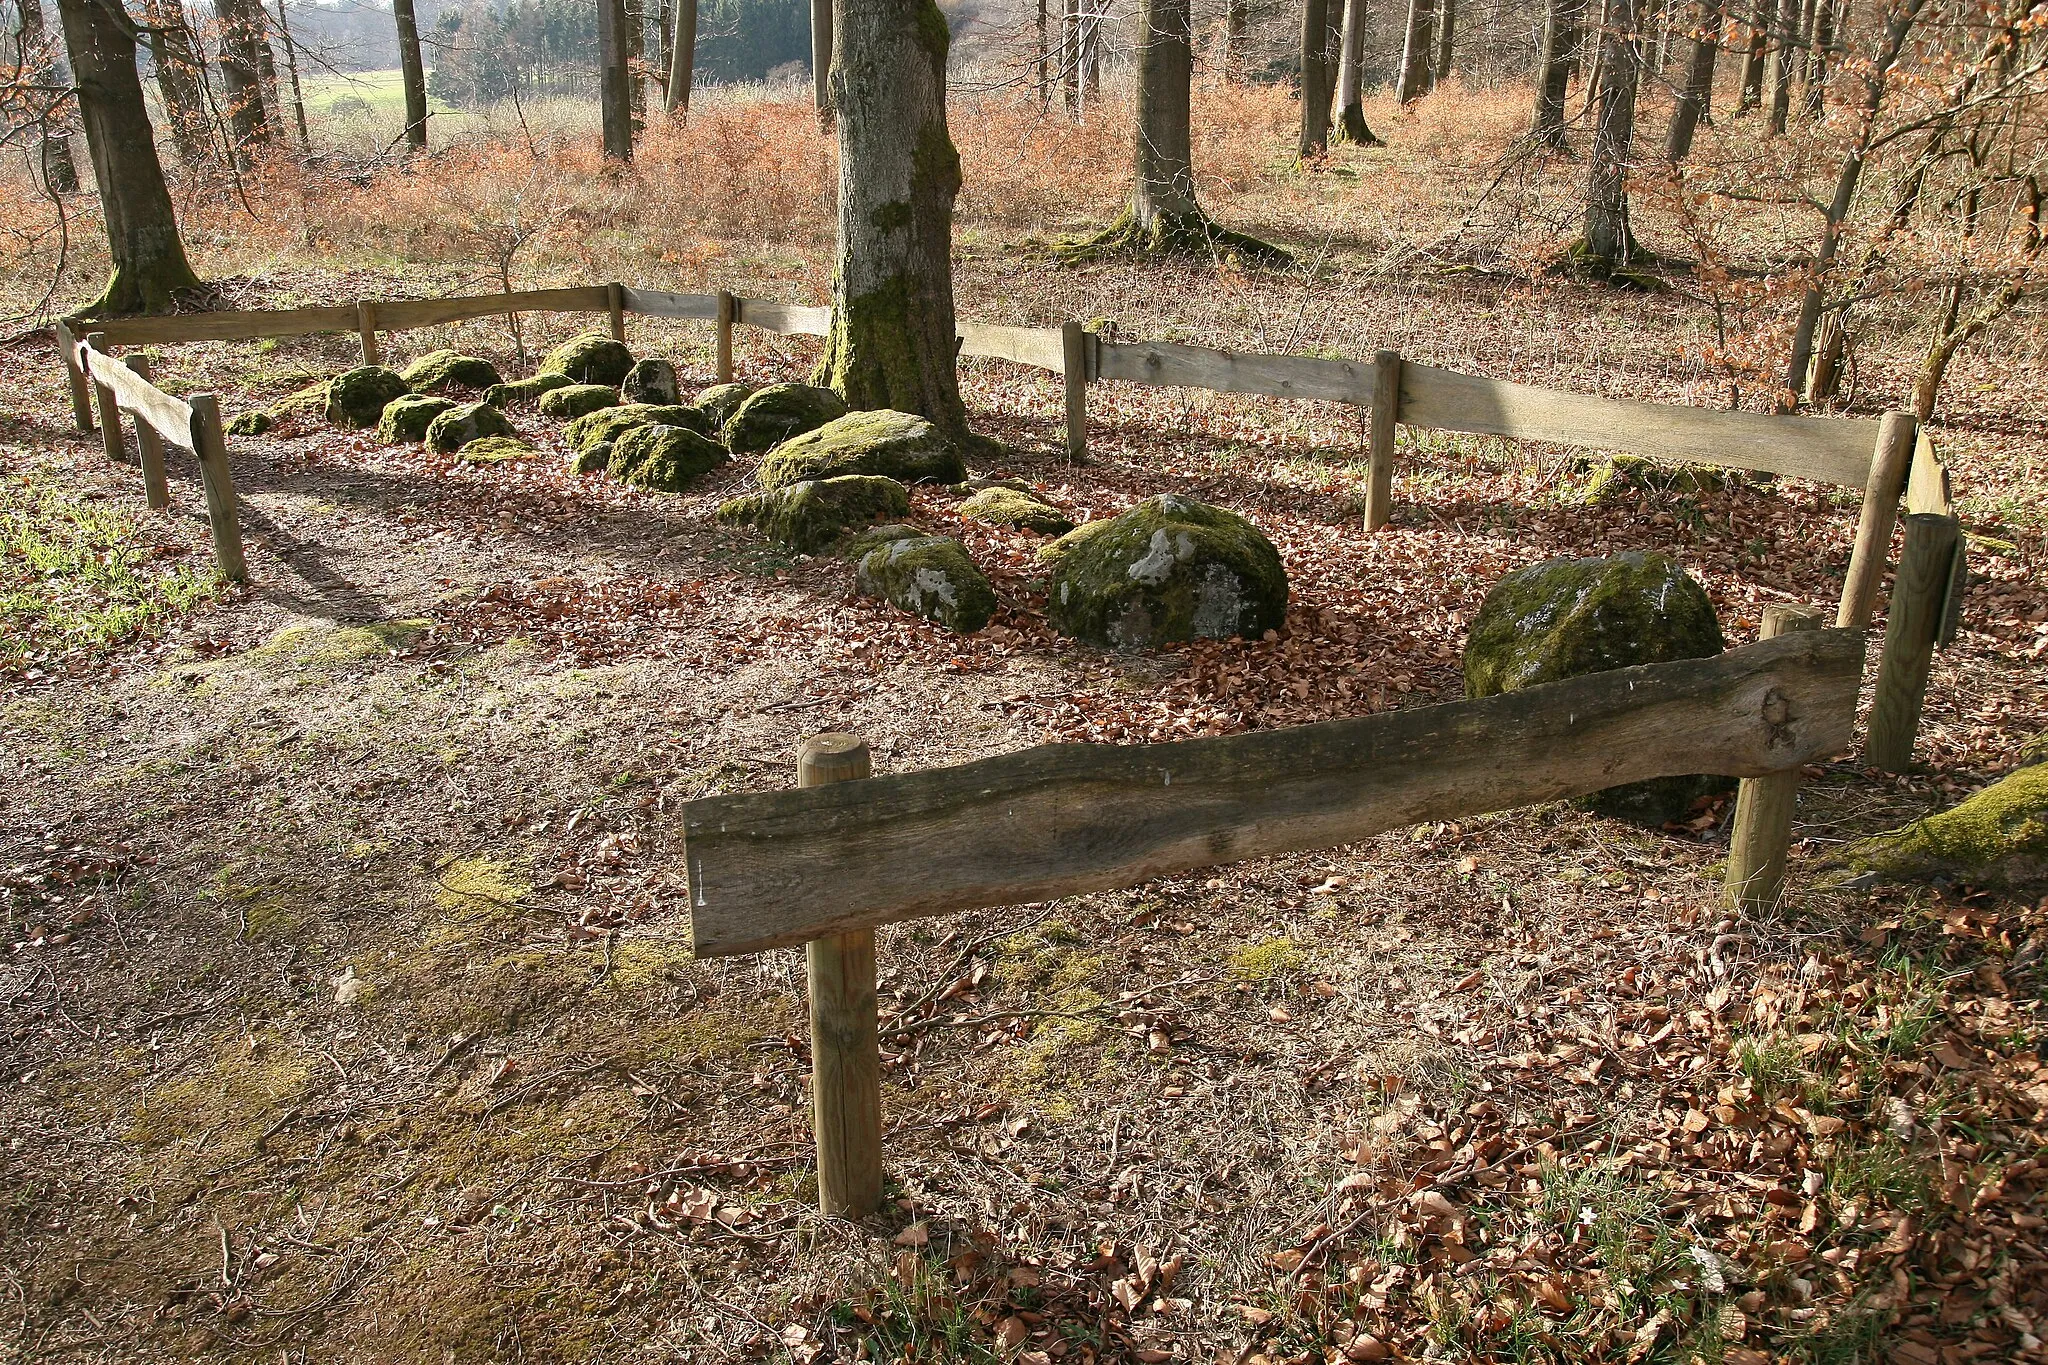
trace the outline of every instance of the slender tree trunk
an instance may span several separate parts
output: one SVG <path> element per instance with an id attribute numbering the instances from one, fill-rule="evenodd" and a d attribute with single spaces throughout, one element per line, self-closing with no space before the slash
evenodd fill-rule
<path id="1" fill-rule="evenodd" d="M 1741 74 L 1740 91 L 1736 108 L 1738 114 L 1757 108 L 1761 102 L 1767 46 L 1771 28 L 1775 20 L 1777 0 L 1753 0 L 1751 15 L 1748 21 L 1748 45 Z"/>
<path id="2" fill-rule="evenodd" d="M 1432 81 L 1432 85 L 1441 84 L 1447 80 L 1451 72 L 1453 63 L 1457 0 L 1438 0 L 1437 47 Z"/>
<path id="3" fill-rule="evenodd" d="M 35 74 L 38 82 L 55 87 L 69 86 L 70 80 L 60 57 L 52 50 L 45 61 L 44 47 L 48 42 L 40 0 L 18 0 L 20 60 L 42 67 Z M 67 129 L 54 109 L 40 131 L 39 158 L 44 185 L 54 193 L 73 193 L 81 187 Z"/>
<path id="4" fill-rule="evenodd" d="M 1367 10 L 1368 0 L 1345 0 L 1340 40 L 1336 99 L 1337 107 L 1336 128 L 1343 139 L 1359 145 L 1376 146 L 1382 143 L 1366 123 L 1362 109 L 1362 77 L 1363 51 L 1369 17 Z"/>
<path id="5" fill-rule="evenodd" d="M 1803 111 L 1808 118 L 1817 120 L 1824 115 L 1826 87 L 1835 39 L 1835 16 L 1833 0 L 1819 0 L 1815 10 L 1812 48 L 1809 55 L 1808 72 Z"/>
<path id="6" fill-rule="evenodd" d="M 274 130 L 281 127 L 284 120 L 283 105 L 274 54 L 271 44 L 271 27 L 269 13 L 262 0 L 248 0 L 248 9 L 256 25 L 254 46 L 260 87 L 263 94 L 266 119 Z"/>
<path id="7" fill-rule="evenodd" d="M 889 408 L 921 414 L 956 439 L 969 435 L 956 370 L 957 341 L 950 258 L 953 205 L 961 183 L 959 159 L 949 135 L 946 116 L 947 23 L 932 0 L 838 0 L 831 93 L 839 124 L 839 245 L 831 327 L 819 373 L 855 409 Z"/>
<path id="8" fill-rule="evenodd" d="M 1327 107 L 1324 90 L 1330 82 L 1327 54 L 1328 0 L 1303 0 L 1302 18 L 1299 36 L 1299 133 L 1297 145 L 1297 159 L 1306 162 L 1320 158 L 1327 152 L 1328 125 L 1324 111 Z"/>
<path id="9" fill-rule="evenodd" d="M 1101 103 L 1100 60 L 1100 33 L 1103 9 L 1107 0 L 1081 0 L 1080 65 L 1078 75 L 1078 84 L 1081 94 L 1081 104 L 1084 110 Z"/>
<path id="10" fill-rule="evenodd" d="M 1223 64 L 1225 79 L 1233 84 L 1242 80 L 1247 17 L 1246 0 L 1225 0 L 1224 30 L 1225 48 Z"/>
<path id="11" fill-rule="evenodd" d="M 187 261 L 147 112 L 137 67 L 135 42 L 127 25 L 96 0 L 57 0 L 114 268 L 104 291 L 81 313 L 99 315 L 172 311 L 180 291 L 196 290 L 200 283 Z"/>
<path id="12" fill-rule="evenodd" d="M 285 0 L 276 0 L 279 34 L 284 44 L 287 70 L 292 92 L 293 112 L 301 153 L 310 156 L 310 137 L 297 60 L 297 51 L 287 18 Z"/>
<path id="13" fill-rule="evenodd" d="M 810 0 L 810 21 L 815 112 L 821 129 L 830 133 L 835 126 L 830 85 L 830 71 L 833 58 L 833 0 Z"/>
<path id="14" fill-rule="evenodd" d="M 666 92 L 666 106 L 671 113 L 680 112 L 687 116 L 693 76 L 698 17 L 698 0 L 675 0 L 675 30 L 670 46 L 669 77 Z"/>
<path id="15" fill-rule="evenodd" d="M 1069 119 L 1077 122 L 1081 115 L 1080 62 L 1080 25 L 1082 0 L 1065 0 L 1062 22 L 1061 40 L 1060 75 L 1064 100 Z"/>
<path id="16" fill-rule="evenodd" d="M 1689 155 L 1699 123 L 1706 112 L 1711 95 L 1721 27 L 1721 0 L 1702 0 L 1696 21 L 1700 29 L 1691 40 L 1689 59 L 1685 79 L 1676 99 L 1667 137 L 1666 158 L 1674 166 Z"/>
<path id="17" fill-rule="evenodd" d="M 1432 83 L 1434 48 L 1434 25 L 1437 0 L 1409 0 L 1409 5 L 1400 73 L 1396 93 L 1397 99 L 1405 105 L 1427 94 Z"/>
<path id="18" fill-rule="evenodd" d="M 1766 137 L 1782 134 L 1786 128 L 1795 73 L 1800 15 L 1800 0 L 1779 0 L 1774 46 L 1768 69 Z"/>
<path id="19" fill-rule="evenodd" d="M 623 16 L 624 51 L 629 113 L 629 125 L 634 138 L 644 125 L 645 99 L 645 15 L 634 7 L 633 0 L 626 0 Z"/>
<path id="20" fill-rule="evenodd" d="M 206 73 L 181 0 L 145 0 L 144 17 L 155 33 L 152 45 L 157 84 L 174 146 L 181 163 L 190 168 L 206 163 L 211 147 L 204 93 Z"/>
<path id="21" fill-rule="evenodd" d="M 392 5 L 395 21 L 405 109 L 404 140 L 413 151 L 426 149 L 429 109 L 426 82 L 414 0 L 393 0 Z"/>
<path id="22" fill-rule="evenodd" d="M 1594 94 L 1595 128 L 1586 192 L 1581 264 L 1591 274 L 1603 278 L 1628 265 L 1635 248 L 1629 226 L 1627 179 L 1642 58 L 1639 25 L 1641 0 L 1609 0 L 1602 29 L 1599 81 Z"/>
<path id="23" fill-rule="evenodd" d="M 1042 115 L 1050 112 L 1051 100 L 1052 53 L 1049 27 L 1048 0 L 1036 0 L 1036 35 L 1037 39 L 1036 84 L 1039 95 Z"/>
<path id="24" fill-rule="evenodd" d="M 256 52 L 262 41 L 262 24 L 253 9 L 254 0 L 215 0 L 217 16 L 221 27 L 219 61 L 236 159 L 245 169 L 252 164 L 254 149 L 268 140 L 269 128 L 263 94 L 260 60 Z"/>
<path id="25" fill-rule="evenodd" d="M 628 38 L 626 31 L 628 22 L 624 0 L 598 0 L 597 14 L 600 69 L 600 97 L 603 151 L 606 158 L 629 163 L 633 152 L 633 135 L 630 85 L 627 66 Z"/>
<path id="26" fill-rule="evenodd" d="M 1561 148 L 1564 144 L 1564 112 L 1573 57 L 1578 44 L 1578 19 L 1582 0 L 1551 0 L 1547 6 L 1536 92 L 1535 109 L 1529 136 L 1547 145 Z"/>

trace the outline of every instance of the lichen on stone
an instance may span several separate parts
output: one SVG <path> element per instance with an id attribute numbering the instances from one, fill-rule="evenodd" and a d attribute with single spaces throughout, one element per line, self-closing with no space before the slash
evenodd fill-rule
<path id="1" fill-rule="evenodd" d="M 832 553 L 857 561 L 876 548 L 886 545 L 896 540 L 925 537 L 931 532 L 903 523 L 893 522 L 874 526 L 850 535 L 833 548 Z"/>
<path id="2" fill-rule="evenodd" d="M 1119 516 L 1076 529 L 1056 543 L 1048 589 L 1048 618 L 1065 635 L 1114 648 L 1137 649 L 1200 638 L 1256 637 L 1282 624 L 1288 599 L 1287 576 L 1276 549 L 1258 528 L 1238 514 L 1168 493 L 1145 500 Z"/>
<path id="3" fill-rule="evenodd" d="M 723 448 L 705 436 L 685 427 L 663 424 L 650 424 L 631 427 L 615 440 L 610 464 L 613 474 L 626 482 L 656 491 L 680 492 L 704 474 L 726 462 L 729 457 Z"/>
<path id="4" fill-rule="evenodd" d="M 579 335 L 564 343 L 549 354 L 540 365 L 541 370 L 565 375 L 577 383 L 619 387 L 636 364 L 633 355 L 624 344 L 603 333 L 590 332 Z"/>
<path id="5" fill-rule="evenodd" d="M 402 372 L 402 377 L 414 393 L 438 393 L 450 388 L 486 390 L 503 382 L 500 373 L 491 362 L 482 358 L 462 354 L 450 349 L 439 349 L 417 359 Z"/>
<path id="6" fill-rule="evenodd" d="M 569 422 L 564 433 L 572 449 L 581 450 L 595 444 L 614 442 L 627 431 L 638 426 L 660 424 L 690 429 L 709 439 L 713 430 L 707 417 L 696 409 L 677 405 L 655 405 L 639 403 L 625 404 L 594 410 Z"/>
<path id="7" fill-rule="evenodd" d="M 560 420 L 574 419 L 599 410 L 620 405 L 620 396 L 615 388 L 602 385 L 577 383 L 553 389 L 539 397 L 538 406 L 541 415 Z"/>
<path id="8" fill-rule="evenodd" d="M 848 474 L 873 474 L 894 478 L 903 483 L 958 481 L 966 473 L 957 447 L 929 421 L 913 414 L 887 410 L 851 412 L 782 442 L 762 462 L 758 477 L 763 488 L 774 488 L 809 479 L 827 478 Z"/>
<path id="9" fill-rule="evenodd" d="M 426 443 L 432 449 L 443 452 L 459 451 L 470 443 L 486 437 L 516 437 L 518 433 L 504 414 L 487 402 L 454 405 L 434 418 L 426 430 Z"/>
<path id="10" fill-rule="evenodd" d="M 621 382 L 622 395 L 629 404 L 676 405 L 680 400 L 678 375 L 674 364 L 666 359 L 651 357 L 637 361 Z"/>
<path id="11" fill-rule="evenodd" d="M 780 384 L 764 387 L 745 399 L 724 423 L 722 433 L 725 445 L 735 454 L 764 452 L 846 414 L 846 406 L 837 394 L 828 389 L 798 384 Z"/>
<path id="12" fill-rule="evenodd" d="M 440 414 L 456 406 L 454 401 L 447 398 L 422 394 L 408 394 L 392 401 L 386 405 L 378 426 L 379 438 L 388 443 L 417 443 L 424 440 L 429 426 Z"/>
<path id="13" fill-rule="evenodd" d="M 720 506 L 715 516 L 721 523 L 754 526 L 771 539 L 799 552 L 814 553 L 848 530 L 909 512 L 908 491 L 898 482 L 881 476 L 853 475 L 817 481 L 808 481 L 730 500 Z"/>
<path id="14" fill-rule="evenodd" d="M 722 431 L 725 424 L 744 401 L 756 391 L 754 386 L 736 381 L 712 385 L 702 390 L 692 399 L 692 405 L 706 413 L 713 425 L 714 432 Z"/>
<path id="15" fill-rule="evenodd" d="M 998 485 L 982 488 L 958 507 L 958 514 L 965 519 L 1052 535 L 1063 535 L 1075 529 L 1073 521 L 1036 493 Z"/>
<path id="16" fill-rule="evenodd" d="M 484 400 L 501 408 L 536 401 L 548 392 L 569 386 L 575 382 L 564 374 L 542 371 L 526 379 L 493 385 L 485 391 Z"/>
<path id="17" fill-rule="evenodd" d="M 363 366 L 345 372 L 329 382 L 325 396 L 325 415 L 332 424 L 360 429 L 377 426 L 385 407 L 393 401 L 410 393 L 410 388 L 398 373 L 382 366 Z"/>
<path id="18" fill-rule="evenodd" d="M 995 611 L 996 601 L 992 588 L 958 541 L 937 535 L 895 539 L 868 552 L 857 564 L 855 585 L 862 594 L 884 598 L 898 607 L 965 635 L 984 627 Z"/>

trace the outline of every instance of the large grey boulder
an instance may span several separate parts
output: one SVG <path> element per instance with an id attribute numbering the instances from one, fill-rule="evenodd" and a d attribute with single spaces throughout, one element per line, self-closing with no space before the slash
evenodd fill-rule
<path id="1" fill-rule="evenodd" d="M 575 383 L 600 385 L 616 388 L 624 381 L 636 362 L 629 349 L 622 343 L 605 334 L 592 332 L 579 335 L 552 351 L 539 366 L 540 370 L 566 375 Z"/>
<path id="2" fill-rule="evenodd" d="M 478 402 L 453 406 L 435 417 L 426 429 L 426 443 L 433 450 L 445 452 L 458 451 L 474 441 L 488 437 L 516 437 L 517 433 L 510 421 L 502 412 L 487 403 Z"/>
<path id="3" fill-rule="evenodd" d="M 1048 592 L 1048 616 L 1058 630 L 1077 639 L 1121 649 L 1138 649 L 1199 638 L 1258 637 L 1282 624 L 1288 599 L 1287 576 L 1276 549 L 1258 528 L 1236 513 L 1168 493 L 1147 499 L 1119 516 L 1086 524 L 1039 551 L 1052 566 Z"/>
<path id="4" fill-rule="evenodd" d="M 381 366 L 363 366 L 342 373 L 328 383 L 325 394 L 325 414 L 328 421 L 337 425 L 356 428 L 370 428 L 378 425 L 385 407 L 393 401 L 410 393 L 410 387 L 397 372 Z"/>
<path id="5" fill-rule="evenodd" d="M 636 362 L 621 383 L 622 396 L 629 404 L 674 405 L 679 402 L 679 379 L 674 365 L 669 360 L 658 358 L 645 358 Z"/>

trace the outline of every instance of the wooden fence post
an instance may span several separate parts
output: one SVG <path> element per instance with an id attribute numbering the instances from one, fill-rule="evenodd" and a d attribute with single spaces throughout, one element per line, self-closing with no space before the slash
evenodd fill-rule
<path id="1" fill-rule="evenodd" d="M 94 377 L 89 376 L 97 400 L 98 414 L 104 454 L 110 462 L 125 462 L 126 454 L 118 402 L 114 390 Z M 94 333 L 86 338 L 87 348 L 105 354 L 105 334 Z"/>
<path id="2" fill-rule="evenodd" d="M 875 936 L 871 928 L 812 940 L 806 946 L 813 1069 L 813 1117 L 821 1211 L 830 1216 L 863 1217 L 876 1211 L 882 1199 L 880 1084 Z M 814 735 L 801 746 L 797 759 L 800 788 L 869 777 L 872 767 L 867 743 L 848 733 Z"/>
<path id="3" fill-rule="evenodd" d="M 717 294 L 716 376 L 719 383 L 733 382 L 733 328 L 738 315 L 737 301 L 729 291 L 721 290 Z"/>
<path id="4" fill-rule="evenodd" d="M 1837 628 L 1863 629 L 1868 626 L 1889 554 L 1890 545 L 1916 444 L 1917 422 L 1912 414 L 1894 411 L 1883 416 L 1869 471 L 1855 541 L 1836 620 Z"/>
<path id="5" fill-rule="evenodd" d="M 1781 895 L 1801 773 L 1798 767 L 1740 781 L 1733 820 L 1726 874 L 1727 894 L 1736 907 L 1749 913 L 1774 908 Z M 1809 606 L 1773 606 L 1764 609 L 1761 638 L 1770 639 L 1786 633 L 1821 629 L 1825 613 Z"/>
<path id="6" fill-rule="evenodd" d="M 611 333 L 613 339 L 623 343 L 626 336 L 624 314 L 623 287 L 614 281 L 606 286 Z"/>
<path id="7" fill-rule="evenodd" d="M 376 331 L 374 302 L 360 299 L 357 303 L 357 328 L 361 342 L 362 362 L 366 367 L 381 364 L 381 354 Z"/>
<path id="8" fill-rule="evenodd" d="M 136 436 L 147 506 L 153 509 L 163 509 L 169 506 L 163 442 L 160 435 L 144 414 L 138 413 L 135 417 Z M 145 381 L 151 380 L 151 368 L 147 355 L 136 353 L 123 358 L 127 367 Z"/>
<path id="9" fill-rule="evenodd" d="M 90 432 L 93 428 L 92 396 L 78 358 L 76 337 L 64 321 L 58 320 L 54 325 L 58 349 L 67 377 L 75 424 L 80 432 Z"/>
<path id="10" fill-rule="evenodd" d="M 1865 765 L 1898 773 L 1910 766 L 1934 649 L 1951 580 L 1960 525 L 1956 517 L 1922 513 L 1906 516 L 1904 545 L 1889 605 L 1886 636 L 1867 728 Z"/>
<path id="11" fill-rule="evenodd" d="M 1065 394 L 1066 442 L 1068 459 L 1076 464 L 1087 460 L 1087 387 L 1090 377 L 1090 336 L 1079 320 L 1069 320 L 1062 325 L 1063 371 Z"/>
<path id="12" fill-rule="evenodd" d="M 197 458 L 218 565 L 226 579 L 244 584 L 248 579 L 237 509 L 237 494 L 227 460 L 224 432 L 216 395 L 201 392 L 188 400 L 192 411 L 191 447 Z"/>
<path id="13" fill-rule="evenodd" d="M 1376 532 L 1389 521 L 1391 513 L 1391 487 L 1399 409 L 1403 362 L 1396 350 L 1381 349 L 1374 356 L 1374 383 L 1370 413 L 1369 475 L 1364 522 L 1366 532 Z"/>

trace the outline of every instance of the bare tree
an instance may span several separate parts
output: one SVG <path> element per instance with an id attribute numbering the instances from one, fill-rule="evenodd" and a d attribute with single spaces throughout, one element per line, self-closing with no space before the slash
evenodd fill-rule
<path id="1" fill-rule="evenodd" d="M 404 139 L 412 150 L 423 150 L 427 147 L 428 100 L 423 60 L 414 0 L 393 0 L 392 6 L 395 22 L 405 109 Z"/>
<path id="2" fill-rule="evenodd" d="M 1586 275 L 1604 279 L 1627 267 L 1638 252 L 1630 230 L 1627 179 L 1642 61 L 1640 30 L 1641 0 L 1609 0 L 1602 28 L 1598 78 L 1593 99 L 1595 126 L 1585 195 L 1583 236 L 1574 249 L 1575 265 Z"/>
<path id="3" fill-rule="evenodd" d="M 1363 52 L 1368 24 L 1367 0 L 1345 0 L 1340 38 L 1336 101 L 1337 105 L 1336 128 L 1342 139 L 1364 146 L 1377 146 L 1383 143 L 1366 124 L 1362 108 L 1362 78 Z"/>
<path id="4" fill-rule="evenodd" d="M 1436 47 L 1432 84 L 1440 84 L 1447 80 L 1451 72 L 1454 58 L 1454 40 L 1456 25 L 1456 0 L 1438 0 Z"/>
<path id="5" fill-rule="evenodd" d="M 259 48 L 267 51 L 262 13 L 254 0 L 214 0 L 219 26 L 219 63 L 236 161 L 246 169 L 251 164 L 255 149 L 270 139 L 269 113 L 265 101 Z"/>
<path id="6" fill-rule="evenodd" d="M 205 94 L 206 74 L 204 60 L 192 34 L 181 0 L 145 0 L 144 15 L 150 29 L 150 39 L 159 94 L 179 160 L 188 167 L 198 167 L 208 159 L 211 140 Z"/>
<path id="7" fill-rule="evenodd" d="M 698 19 L 698 0 L 675 0 L 674 34 L 670 46 L 670 66 L 665 99 L 668 112 L 687 114 L 693 78 Z"/>
<path id="8" fill-rule="evenodd" d="M 1405 105 L 1428 93 L 1433 82 L 1434 68 L 1434 29 L 1437 0 L 1409 0 L 1409 6 L 1401 64 L 1396 93 L 1397 99 Z"/>
<path id="9" fill-rule="evenodd" d="M 1332 73 L 1329 60 L 1329 29 L 1327 0 L 1303 0 L 1302 21 L 1300 33 L 1300 76 L 1299 99 L 1300 125 L 1296 158 L 1305 162 L 1321 158 L 1327 151 Z"/>
<path id="10" fill-rule="evenodd" d="M 829 133 L 834 127 L 834 116 L 829 81 L 833 52 L 833 0 L 811 0 L 810 11 L 814 108 L 821 129 Z"/>
<path id="11" fill-rule="evenodd" d="M 1690 153 L 1698 125 L 1706 115 L 1711 97 L 1716 60 L 1720 48 L 1721 0 L 1702 0 L 1695 20 L 1697 27 L 1691 39 L 1685 78 L 1675 101 L 1667 135 L 1666 158 L 1673 165 L 1685 159 Z"/>
<path id="12" fill-rule="evenodd" d="M 1758 107 L 1761 101 L 1766 53 L 1771 28 L 1775 20 L 1777 0 L 1753 0 L 1750 16 L 1747 21 L 1748 39 L 1741 75 L 1740 88 L 1735 112 L 1739 114 Z"/>
<path id="13" fill-rule="evenodd" d="M 47 35 L 40 0 L 17 0 L 19 56 L 22 61 L 33 69 L 39 82 L 55 90 L 70 84 L 70 78 Z M 53 111 L 42 119 L 39 131 L 39 162 L 43 183 L 49 191 L 60 194 L 76 192 L 80 186 L 68 132 Z"/>
<path id="14" fill-rule="evenodd" d="M 1536 88 L 1535 107 L 1529 137 L 1540 143 L 1559 148 L 1564 146 L 1564 111 L 1573 59 L 1579 40 L 1579 16 L 1584 0 L 1549 0 L 1546 11 Z"/>
<path id="15" fill-rule="evenodd" d="M 607 159 L 629 163 L 633 154 L 633 126 L 626 9 L 624 0 L 598 0 L 597 14 L 600 69 L 601 126 L 603 151 Z"/>

